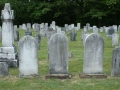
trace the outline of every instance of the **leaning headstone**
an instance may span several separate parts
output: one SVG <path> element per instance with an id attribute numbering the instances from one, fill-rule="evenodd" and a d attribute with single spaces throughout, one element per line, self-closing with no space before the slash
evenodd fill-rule
<path id="1" fill-rule="evenodd" d="M 77 34 L 75 29 L 73 28 L 70 34 L 70 40 L 72 41 L 76 41 L 76 36 Z"/>
<path id="2" fill-rule="evenodd" d="M 9 72 L 8 68 L 8 64 L 5 62 L 0 62 L 0 76 L 7 76 Z"/>
<path id="3" fill-rule="evenodd" d="M 64 34 L 60 33 L 57 33 L 53 35 L 52 36 L 49 41 L 48 47 L 49 51 L 49 74 L 45 76 L 47 77 L 45 78 L 68 78 L 72 77 L 68 74 L 68 40 L 66 36 Z"/>
<path id="4" fill-rule="evenodd" d="M 11 10 L 10 3 L 5 3 L 4 11 L 3 9 L 1 14 L 2 24 L 2 47 L 0 47 L 0 62 L 5 62 L 7 63 L 9 67 L 18 67 L 18 56 L 14 43 L 13 27 L 13 22 L 12 22 L 14 18 L 14 12 L 15 11 Z"/>
<path id="5" fill-rule="evenodd" d="M 111 76 L 120 76 L 120 47 L 116 48 L 113 50 L 112 59 L 112 67 Z"/>
<path id="6" fill-rule="evenodd" d="M 89 35 L 86 39 L 85 41 L 84 52 L 84 62 L 83 69 L 83 73 L 81 74 L 80 75 L 81 78 L 88 78 L 92 77 L 99 78 L 106 78 L 106 76 L 103 72 L 103 60 L 104 46 L 104 41 L 102 37 L 98 34 L 92 33 L 94 34 Z"/>
<path id="7" fill-rule="evenodd" d="M 37 49 L 38 44 L 36 40 L 36 39 L 29 35 L 27 35 L 22 38 L 20 40 L 18 44 L 19 54 L 19 75 L 20 77 L 29 76 L 34 76 L 38 75 L 38 47 Z"/>
<path id="8" fill-rule="evenodd" d="M 107 34 L 106 37 L 111 38 L 113 37 L 111 36 L 115 33 L 115 29 L 112 27 L 111 27 L 107 30 Z"/>
<path id="9" fill-rule="evenodd" d="M 119 34 L 115 33 L 112 35 L 112 46 L 117 46 L 118 44 L 119 38 Z"/>

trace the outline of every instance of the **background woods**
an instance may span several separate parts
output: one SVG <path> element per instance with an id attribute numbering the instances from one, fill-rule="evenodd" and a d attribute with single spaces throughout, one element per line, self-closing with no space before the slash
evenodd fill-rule
<path id="1" fill-rule="evenodd" d="M 32 23 L 36 23 L 47 22 L 49 23 L 54 20 L 55 22 L 56 20 L 57 25 L 62 26 L 66 23 L 70 24 L 71 23 L 75 23 L 79 22 L 83 25 L 82 26 L 86 24 L 87 23 L 91 23 L 91 25 L 96 25 L 100 27 L 100 26 L 107 25 L 109 26 L 114 24 L 119 25 L 120 18 L 119 15 L 120 17 L 119 11 L 120 13 L 120 1 L 118 0 L 99 0 L 101 1 L 95 0 L 0 0 L 0 10 L 2 10 L 4 6 L 4 3 L 8 2 L 11 3 L 11 9 L 15 10 L 14 11 L 15 18 L 14 23 L 17 24 L 28 23 L 26 22 Z"/>

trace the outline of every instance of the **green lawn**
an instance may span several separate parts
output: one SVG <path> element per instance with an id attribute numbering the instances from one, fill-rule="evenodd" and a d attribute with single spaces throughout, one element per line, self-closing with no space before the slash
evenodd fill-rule
<path id="1" fill-rule="evenodd" d="M 97 79 L 93 78 L 89 79 L 81 79 L 79 78 L 79 74 L 82 73 L 83 68 L 84 52 L 84 48 L 83 44 L 81 40 L 81 36 L 82 30 L 78 30 L 80 31 L 77 31 L 77 36 L 76 41 L 70 41 L 69 31 L 67 34 L 67 36 L 69 40 L 69 51 L 73 53 L 74 57 L 73 58 L 69 58 L 69 73 L 72 74 L 72 78 L 70 79 L 61 79 L 63 80 L 57 79 L 45 79 L 45 76 L 49 71 L 47 55 L 47 39 L 43 37 L 41 42 L 40 49 L 38 52 L 39 68 L 39 75 L 41 75 L 41 78 L 34 77 L 28 78 L 18 78 L 19 74 L 19 72 L 18 68 L 10 68 L 9 71 L 9 76 L 5 77 L 0 77 L 0 90 L 120 90 L 120 77 L 111 77 L 111 73 L 112 55 L 112 51 L 114 48 L 112 45 L 111 39 L 110 38 L 106 38 L 106 36 L 105 32 L 103 33 L 99 33 L 104 39 L 104 60 L 103 71 L 107 76 L 107 78 L 105 79 Z M 25 33 L 25 31 L 23 30 L 19 30 L 20 35 L 20 39 Z M 33 32 L 33 37 L 37 33 L 32 30 Z M 16 47 L 17 46 L 17 42 L 15 42 Z"/>

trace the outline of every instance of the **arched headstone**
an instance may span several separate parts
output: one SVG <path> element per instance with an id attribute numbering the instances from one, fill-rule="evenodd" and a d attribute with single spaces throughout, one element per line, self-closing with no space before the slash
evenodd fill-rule
<path id="1" fill-rule="evenodd" d="M 67 78 L 69 77 L 68 70 L 68 40 L 66 36 L 64 34 L 60 33 L 55 33 L 57 34 L 52 35 L 49 41 L 48 47 L 49 51 L 49 75 L 46 76 L 46 78 L 50 77 L 59 78 Z"/>
<path id="2" fill-rule="evenodd" d="M 20 39 L 18 46 L 19 46 L 19 75 L 21 76 L 25 76 L 38 75 L 38 46 L 37 48 L 38 44 L 36 40 L 36 39 L 29 35 L 27 35 L 25 36 L 24 37 Z"/>
<path id="3" fill-rule="evenodd" d="M 85 77 L 91 77 L 102 78 L 106 78 L 106 75 L 104 75 L 103 70 L 103 61 L 104 47 L 104 41 L 102 37 L 98 34 L 92 33 L 94 34 L 89 35 L 86 39 L 85 41 L 84 52 L 84 61 L 83 70 L 83 74 L 80 76 Z"/>

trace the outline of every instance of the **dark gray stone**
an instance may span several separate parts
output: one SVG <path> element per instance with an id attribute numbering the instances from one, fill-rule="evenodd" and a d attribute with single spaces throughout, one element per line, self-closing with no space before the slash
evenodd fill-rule
<path id="1" fill-rule="evenodd" d="M 70 40 L 72 41 L 76 41 L 76 36 L 77 34 L 74 28 L 70 34 Z"/>
<path id="2" fill-rule="evenodd" d="M 25 35 L 29 35 L 32 36 L 32 33 L 28 27 L 25 33 Z"/>
<path id="3" fill-rule="evenodd" d="M 0 76 L 7 76 L 9 72 L 8 68 L 8 64 L 5 63 L 7 62 L 0 62 Z"/>
<path id="4" fill-rule="evenodd" d="M 107 36 L 108 38 L 112 38 L 112 36 L 115 32 L 115 29 L 112 27 L 110 27 L 107 31 Z"/>
<path id="5" fill-rule="evenodd" d="M 120 47 L 116 48 L 113 50 L 112 59 L 112 67 L 111 76 L 120 76 Z"/>

